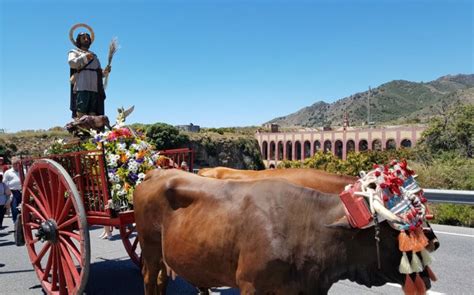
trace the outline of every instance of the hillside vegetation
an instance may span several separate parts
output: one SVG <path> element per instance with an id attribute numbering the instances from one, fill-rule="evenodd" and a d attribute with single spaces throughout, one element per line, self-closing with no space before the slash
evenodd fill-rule
<path id="1" fill-rule="evenodd" d="M 448 75 L 427 83 L 421 82 L 420 83 L 401 80 L 392 81 L 381 85 L 371 90 L 370 95 L 370 105 L 371 121 L 380 124 L 390 124 L 425 123 L 441 108 L 449 107 L 460 103 L 465 104 L 474 104 L 474 74 L 468 75 Z M 335 126 L 342 125 L 344 112 L 348 113 L 350 125 L 357 126 L 367 122 L 367 106 L 369 91 L 364 91 L 338 100 L 333 103 L 328 103 L 320 101 L 286 116 L 275 118 L 267 123 L 277 123 L 283 127 L 301 126 L 306 127 Z"/>

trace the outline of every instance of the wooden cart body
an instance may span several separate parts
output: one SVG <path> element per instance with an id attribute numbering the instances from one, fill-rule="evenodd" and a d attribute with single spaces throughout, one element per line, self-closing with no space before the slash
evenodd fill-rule
<path id="1" fill-rule="evenodd" d="M 23 190 L 21 210 L 21 216 L 16 227 L 16 237 L 23 237 L 30 259 L 45 292 L 49 294 L 82 294 L 87 283 L 90 261 L 90 248 L 89 227 L 95 225 L 113 226 L 119 229 L 121 238 L 128 255 L 136 265 L 140 265 L 140 250 L 134 224 L 134 212 L 125 208 L 112 209 L 107 169 L 103 150 L 74 152 L 34 159 L 22 159 L 19 163 L 19 172 Z M 165 150 L 159 153 L 170 158 L 169 166 L 163 168 L 178 168 L 183 161 L 187 161 L 189 172 L 193 171 L 193 151 L 189 149 Z"/>

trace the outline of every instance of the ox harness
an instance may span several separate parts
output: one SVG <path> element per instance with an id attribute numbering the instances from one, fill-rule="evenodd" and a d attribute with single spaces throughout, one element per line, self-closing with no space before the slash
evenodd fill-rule
<path id="1" fill-rule="evenodd" d="M 416 175 L 407 165 L 406 160 L 398 162 L 394 160 L 388 165 L 374 165 L 373 170 L 367 173 L 361 171 L 359 180 L 354 184 L 347 186 L 340 196 L 343 203 L 348 221 L 352 227 L 363 229 L 374 226 L 376 244 L 378 268 L 381 268 L 380 262 L 379 235 L 379 223 L 386 220 L 392 228 L 400 231 L 398 238 L 399 246 L 402 256 L 398 271 L 406 276 L 404 287 L 405 291 L 415 289 L 419 291 L 426 290 L 419 273 L 426 270 L 432 280 L 437 280 L 428 265 L 433 261 L 425 248 L 428 244 L 428 240 L 423 232 L 423 224 L 425 220 L 427 209 L 424 203 L 427 201 L 422 190 L 415 180 Z M 407 252 L 411 252 L 411 263 L 408 258 Z M 411 279 L 410 274 L 415 274 L 415 282 Z"/>

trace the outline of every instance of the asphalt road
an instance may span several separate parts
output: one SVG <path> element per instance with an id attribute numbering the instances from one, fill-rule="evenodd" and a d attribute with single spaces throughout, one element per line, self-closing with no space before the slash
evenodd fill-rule
<path id="1" fill-rule="evenodd" d="M 441 244 L 440 248 L 433 254 L 434 260 L 432 268 L 439 278 L 428 294 L 474 294 L 474 229 L 448 226 L 433 225 Z M 86 291 L 87 294 L 143 294 L 143 287 L 142 278 L 139 270 L 130 260 L 117 233 L 112 240 L 102 240 L 98 238 L 101 231 L 98 227 L 90 229 L 91 243 L 91 267 L 89 279 Z M 43 294 L 41 287 L 33 270 L 25 247 L 18 247 L 14 245 L 11 219 L 7 218 L 4 223 L 8 228 L 0 231 L 0 294 Z M 334 285 L 329 294 L 402 294 L 400 286 L 394 285 L 387 285 L 375 288 L 367 288 L 348 281 L 341 281 Z M 196 294 L 193 287 L 178 278 L 176 282 L 172 282 L 168 290 L 168 294 L 178 295 Z M 225 295 L 238 294 L 237 290 L 214 290 L 213 293 Z"/>

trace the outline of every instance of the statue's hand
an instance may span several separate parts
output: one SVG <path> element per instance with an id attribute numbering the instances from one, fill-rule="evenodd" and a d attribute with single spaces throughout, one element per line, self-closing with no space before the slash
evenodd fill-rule
<path id="1" fill-rule="evenodd" d="M 106 75 L 108 75 L 111 71 L 111 67 L 109 64 L 108 67 L 107 65 L 103 71 L 103 74 Z"/>

